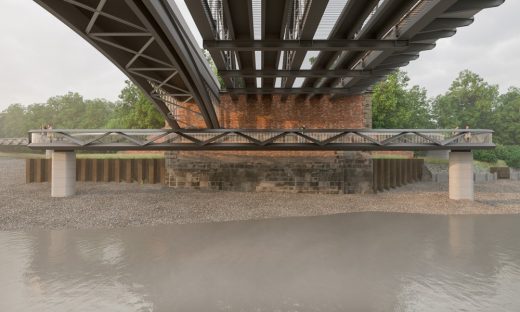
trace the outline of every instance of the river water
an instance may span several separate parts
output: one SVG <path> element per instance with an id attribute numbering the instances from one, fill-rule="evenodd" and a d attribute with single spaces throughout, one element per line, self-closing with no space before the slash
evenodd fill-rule
<path id="1" fill-rule="evenodd" d="M 176 225 L 114 229 L 70 230 L 40 230 L 21 232 L 0 232 L 0 311 L 347 311 L 520 311 L 520 216 L 437 216 L 404 214 L 360 213 L 318 217 L 291 218 L 206 224 Z"/>

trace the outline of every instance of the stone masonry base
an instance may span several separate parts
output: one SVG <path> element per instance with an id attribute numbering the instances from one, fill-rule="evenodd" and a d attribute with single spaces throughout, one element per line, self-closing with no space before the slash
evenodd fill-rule
<path id="1" fill-rule="evenodd" d="M 184 188 L 231 191 L 238 191 L 322 193 L 336 194 L 343 193 L 372 193 L 372 161 L 368 154 L 359 152 L 341 152 L 315 157 L 304 156 L 276 157 L 249 155 L 242 155 L 219 157 L 202 153 L 195 155 L 184 155 L 178 152 L 166 152 L 167 185 L 176 188 Z"/>

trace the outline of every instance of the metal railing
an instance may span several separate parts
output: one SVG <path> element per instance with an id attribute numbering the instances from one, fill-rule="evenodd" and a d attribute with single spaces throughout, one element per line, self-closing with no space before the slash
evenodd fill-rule
<path id="1" fill-rule="evenodd" d="M 25 146 L 28 144 L 29 140 L 26 138 L 0 138 L 0 146 Z"/>
<path id="2" fill-rule="evenodd" d="M 138 130 L 118 129 L 83 129 L 79 130 L 63 129 L 56 129 L 51 131 L 33 130 L 29 132 L 28 147 L 36 149 L 85 150 L 440 150 L 465 150 L 495 148 L 492 139 L 493 130 L 477 129 L 194 129 L 156 130 L 142 129 Z"/>

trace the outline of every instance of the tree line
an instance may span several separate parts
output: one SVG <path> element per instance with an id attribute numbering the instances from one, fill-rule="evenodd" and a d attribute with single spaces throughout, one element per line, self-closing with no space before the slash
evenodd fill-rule
<path id="1" fill-rule="evenodd" d="M 102 99 L 86 99 L 78 93 L 70 92 L 64 95 L 56 96 L 48 99 L 46 103 L 38 103 L 25 106 L 18 104 L 13 104 L 6 108 L 0 115 L 0 137 L 24 137 L 29 129 L 37 129 L 49 125 L 55 128 L 69 129 L 76 128 L 82 129 L 117 128 L 121 129 L 138 128 L 162 128 L 164 124 L 164 118 L 142 92 L 131 81 L 126 81 L 125 86 L 120 92 L 118 101 L 113 102 Z"/>
<path id="2" fill-rule="evenodd" d="M 394 129 L 403 128 L 462 128 L 466 127 L 491 129 L 495 130 L 494 141 L 506 145 L 520 145 L 520 88 L 512 87 L 507 92 L 500 94 L 498 85 L 491 85 L 475 73 L 467 70 L 461 72 L 445 93 L 433 98 L 428 97 L 425 88 L 416 85 L 410 86 L 410 80 L 405 71 L 397 71 L 375 86 L 372 98 L 373 118 L 373 127 Z M 112 102 L 102 99 L 85 99 L 78 93 L 70 93 L 50 98 L 46 103 L 39 103 L 26 106 L 19 104 L 12 104 L 0 114 L 0 137 L 24 137 L 29 129 L 37 129 L 49 123 L 54 128 L 160 128 L 164 126 L 164 118 L 142 92 L 128 80 L 121 91 L 117 102 Z"/>
<path id="3" fill-rule="evenodd" d="M 514 87 L 509 88 L 507 92 L 500 94 L 499 86 L 490 84 L 477 74 L 468 70 L 459 73 L 458 77 L 452 82 L 448 91 L 434 98 L 428 98 L 425 88 L 415 85 L 409 86 L 410 79 L 404 71 L 397 71 L 375 86 L 372 99 L 373 113 L 373 128 L 380 128 L 463 128 L 467 127 L 472 128 L 491 129 L 495 131 L 493 138 L 495 142 L 505 145 L 520 145 L 520 88 Z"/>

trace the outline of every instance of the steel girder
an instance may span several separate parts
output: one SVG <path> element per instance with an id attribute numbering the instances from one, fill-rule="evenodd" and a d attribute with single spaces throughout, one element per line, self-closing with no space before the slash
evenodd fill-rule
<path id="1" fill-rule="evenodd" d="M 267 40 L 208 40 L 204 41 L 204 48 L 211 50 L 251 51 L 295 51 L 299 50 L 308 51 L 314 50 L 325 51 L 368 51 L 373 50 L 388 51 L 398 51 L 414 49 L 421 51 L 434 48 L 434 45 L 425 43 L 411 43 L 405 40 L 376 40 L 372 39 L 364 40 L 333 39 L 325 40 L 286 40 L 282 39 L 276 40 Z"/>
<path id="2" fill-rule="evenodd" d="M 405 65 L 417 58 L 421 51 L 432 49 L 438 39 L 453 36 L 456 32 L 456 28 L 466 26 L 472 23 L 474 15 L 483 9 L 503 4 L 504 0 L 349 0 L 339 16 L 326 40 L 313 40 L 329 1 L 276 0 L 259 0 L 254 3 L 261 3 L 262 35 L 260 39 L 253 37 L 251 5 L 252 1 L 228 0 L 185 0 L 192 13 L 203 36 L 205 46 L 210 50 L 213 57 L 227 54 L 235 56 L 236 61 L 230 64 L 216 63 L 218 70 L 223 72 L 226 80 L 235 83 L 226 83 L 226 87 L 231 94 L 238 92 L 265 93 L 262 88 L 272 89 L 274 78 L 281 78 L 281 83 L 275 89 L 288 89 L 275 92 L 286 94 L 291 93 L 296 94 L 307 88 L 314 88 L 319 95 L 336 88 L 345 88 L 351 90 L 366 90 L 383 76 L 328 76 L 318 77 L 309 74 L 304 76 L 286 75 L 287 71 L 304 74 L 301 67 L 307 51 L 320 51 L 311 69 L 317 72 L 343 70 L 366 70 L 395 69 Z M 207 3 L 221 3 L 222 21 L 215 20 L 211 14 L 203 14 L 204 7 L 211 6 Z M 233 29 L 232 34 L 224 37 L 209 31 L 207 25 L 219 24 L 228 25 L 226 29 Z M 289 35 L 280 31 L 292 25 L 290 19 L 295 16 L 290 9 L 296 5 L 300 6 L 300 19 Z M 244 58 L 254 57 L 253 51 L 262 56 L 262 65 L 257 69 L 251 61 L 243 62 Z M 305 78 L 301 87 L 292 88 L 296 77 Z M 257 87 L 252 78 L 262 78 L 264 83 Z M 280 75 L 265 75 L 266 70 L 270 73 L 278 70 Z M 391 42 L 407 44 L 400 46 Z M 339 96 L 347 92 L 338 92 Z M 240 77 L 239 73 L 247 73 Z"/>
<path id="3" fill-rule="evenodd" d="M 138 86 L 142 89 L 158 108 L 172 128 L 180 128 L 183 121 L 177 118 L 175 113 L 176 109 L 187 109 L 187 103 L 193 101 L 197 103 L 199 113 L 208 128 L 219 128 L 215 107 L 219 94 L 218 82 L 208 65 L 175 4 L 164 0 L 141 1 L 135 0 L 120 0 L 116 1 L 98 0 L 34 0 L 80 35 L 102 53 Z"/>
<path id="4" fill-rule="evenodd" d="M 473 21 L 473 16 L 481 10 L 502 4 L 505 0 L 484 0 L 480 1 L 456 0 L 432 0 L 415 3 L 408 11 L 392 28 L 387 26 L 380 28 L 374 27 L 372 31 L 361 34 L 360 38 L 395 39 L 409 40 L 413 42 L 434 43 L 437 39 L 451 36 L 456 33 L 456 28 L 470 25 Z M 413 56 L 417 59 L 419 51 L 404 51 L 399 52 L 377 51 L 346 55 L 338 64 L 338 68 L 363 69 L 376 69 L 393 59 L 400 58 L 401 61 L 413 60 Z M 377 79 L 370 79 L 349 78 L 341 80 L 336 79 L 329 83 L 329 87 L 350 87 L 361 84 L 370 85 L 378 81 Z"/>
<path id="5" fill-rule="evenodd" d="M 267 77 L 271 78 L 282 77 L 288 77 L 292 78 L 297 77 L 335 77 L 339 78 L 346 77 L 361 77 L 384 76 L 390 74 L 394 70 L 344 70 L 340 69 L 336 70 L 284 70 L 272 69 L 270 70 L 264 69 L 262 70 L 225 70 L 219 71 L 219 74 L 224 77 L 232 77 L 236 76 L 249 77 Z"/>
<path id="6" fill-rule="evenodd" d="M 33 149 L 78 150 L 212 150 L 300 150 L 304 151 L 331 150 L 405 150 L 413 151 L 422 150 L 466 150 L 494 148 L 491 130 L 473 129 L 434 129 L 383 129 L 379 130 L 361 129 L 275 129 L 254 130 L 242 129 L 203 129 L 151 130 L 147 129 L 139 130 L 62 130 L 58 129 L 42 133 L 41 129 L 30 131 L 28 147 Z M 48 134 L 40 137 L 49 137 L 48 133 L 52 133 L 53 141 L 39 139 L 37 143 L 30 140 L 41 134 Z"/>
<path id="7" fill-rule="evenodd" d="M 319 25 L 321 19 L 330 0 L 324 0 L 322 1 L 310 1 L 305 9 L 300 30 L 297 34 L 298 39 L 305 40 L 309 40 L 313 39 Z M 303 51 L 291 51 L 286 54 L 286 59 L 283 65 L 282 69 L 287 70 L 296 70 L 300 69 L 304 61 L 307 51 Z M 281 88 L 291 88 L 295 81 L 296 77 L 290 77 L 281 80 Z"/>

